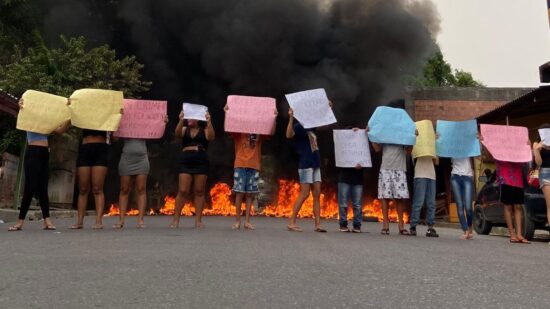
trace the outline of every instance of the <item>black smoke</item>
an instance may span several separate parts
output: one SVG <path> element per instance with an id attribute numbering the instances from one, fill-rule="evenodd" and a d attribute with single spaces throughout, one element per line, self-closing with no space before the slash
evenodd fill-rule
<path id="1" fill-rule="evenodd" d="M 276 154 L 285 162 L 293 162 L 291 145 L 282 138 L 287 119 L 284 93 L 324 87 L 334 103 L 339 125 L 364 127 L 374 108 L 403 95 L 406 77 L 417 74 L 435 47 L 434 38 L 439 26 L 439 18 L 431 1 L 389 0 L 142 0 L 99 1 L 41 0 L 44 17 L 44 31 L 48 41 L 54 43 L 59 34 L 84 35 L 94 43 L 108 43 L 122 54 L 136 54 L 145 67 L 145 78 L 153 82 L 152 90 L 142 96 L 146 98 L 167 98 L 170 103 L 170 115 L 175 119 L 183 101 L 201 103 L 209 106 L 220 137 L 223 132 L 223 107 L 227 95 L 235 94 L 277 97 L 280 112 L 278 134 L 266 151 Z M 226 138 L 219 138 L 211 147 L 211 156 L 218 178 L 224 178 L 219 171 L 231 170 L 232 143 Z M 324 151 L 329 155 L 333 150 L 327 147 Z M 329 133 L 323 139 L 330 141 Z"/>

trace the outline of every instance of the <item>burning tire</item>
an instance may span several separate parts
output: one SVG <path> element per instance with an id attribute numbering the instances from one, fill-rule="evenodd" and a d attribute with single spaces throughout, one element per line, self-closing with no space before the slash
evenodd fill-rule
<path id="1" fill-rule="evenodd" d="M 486 219 L 479 205 L 475 205 L 474 218 L 474 228 L 477 234 L 488 235 L 491 231 L 492 227 L 492 223 Z"/>

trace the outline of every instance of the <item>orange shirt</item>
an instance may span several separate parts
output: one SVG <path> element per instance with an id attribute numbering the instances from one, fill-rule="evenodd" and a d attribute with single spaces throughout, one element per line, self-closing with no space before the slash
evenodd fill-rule
<path id="1" fill-rule="evenodd" d="M 235 146 L 235 159 L 234 168 L 250 168 L 260 170 L 261 154 L 261 148 L 263 139 L 261 135 L 255 134 L 254 135 L 248 134 L 232 134 L 234 140 Z"/>

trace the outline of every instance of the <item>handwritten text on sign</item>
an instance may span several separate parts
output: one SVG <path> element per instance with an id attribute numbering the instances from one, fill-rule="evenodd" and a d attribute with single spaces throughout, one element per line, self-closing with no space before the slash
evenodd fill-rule
<path id="1" fill-rule="evenodd" d="M 330 107 L 328 98 L 324 89 L 317 89 L 313 90 L 299 92 L 285 95 L 287 100 L 294 113 L 294 116 L 302 125 L 305 129 L 319 127 L 335 123 L 337 122 L 331 107 Z"/>
<path id="2" fill-rule="evenodd" d="M 416 141 L 416 137 L 415 132 L 416 128 L 415 124 L 405 110 L 398 108 L 394 108 L 383 106 L 381 106 L 376 108 L 368 123 L 369 131 L 369 137 L 370 141 L 381 144 L 412 145 L 414 145 Z"/>
<path id="3" fill-rule="evenodd" d="M 70 119 L 70 112 L 66 102 L 68 102 L 67 98 L 33 90 L 27 90 L 22 96 L 24 108 L 20 110 L 17 120 L 17 129 L 42 134 L 50 134 L 65 122 Z"/>
<path id="4" fill-rule="evenodd" d="M 206 113 L 208 112 L 208 108 L 206 106 L 195 104 L 187 103 L 183 103 L 183 107 L 184 119 L 191 119 L 195 120 L 206 121 Z"/>
<path id="5" fill-rule="evenodd" d="M 480 127 L 482 138 L 482 142 L 494 159 L 501 161 L 522 163 L 531 161 L 532 154 L 528 134 L 528 129 L 525 127 L 512 126 L 494 125 L 488 125 L 482 124 Z"/>
<path id="6" fill-rule="evenodd" d="M 167 101 L 138 100 L 130 99 L 124 99 L 124 112 L 118 129 L 113 135 L 117 137 L 128 138 L 153 139 L 161 138 L 164 134 L 166 124 L 165 119 L 167 112 Z"/>
<path id="7" fill-rule="evenodd" d="M 70 96 L 71 103 L 69 107 L 71 114 L 71 123 L 75 126 L 84 129 L 88 129 L 104 131 L 117 131 L 121 117 L 120 109 L 123 107 L 123 93 L 118 91 L 94 89 L 81 89 L 76 91 Z"/>
<path id="8" fill-rule="evenodd" d="M 273 98 L 260 97 L 242 96 L 237 96 L 233 95 L 228 97 L 227 103 L 228 109 L 225 115 L 225 122 L 224 126 L 226 132 L 237 133 L 246 133 L 266 135 L 271 135 L 275 124 L 276 114 L 276 100 Z"/>
<path id="9" fill-rule="evenodd" d="M 372 167 L 371 157 L 367 135 L 364 129 L 355 131 L 351 130 L 333 130 L 333 134 L 335 150 L 335 159 L 337 167 L 355 167 L 359 164 L 362 167 Z"/>
<path id="10" fill-rule="evenodd" d="M 439 135 L 436 142 L 437 155 L 441 157 L 454 158 L 463 158 L 479 156 L 480 154 L 480 145 L 477 136 L 477 120 L 459 121 L 451 121 L 437 120 L 437 134 Z"/>
<path id="11" fill-rule="evenodd" d="M 423 120 L 415 123 L 418 134 L 416 138 L 416 143 L 413 148 L 412 154 L 413 158 L 424 157 L 426 156 L 431 157 L 436 157 L 436 150 L 435 143 L 436 137 L 434 128 L 433 123 L 429 120 Z"/>

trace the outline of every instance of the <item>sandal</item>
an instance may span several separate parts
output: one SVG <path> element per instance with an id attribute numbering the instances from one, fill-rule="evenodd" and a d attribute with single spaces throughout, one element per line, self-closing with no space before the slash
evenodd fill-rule
<path id="1" fill-rule="evenodd" d="M 296 232 L 302 232 L 302 229 L 298 226 L 294 225 L 290 226 L 292 225 L 288 225 L 287 228 L 289 231 Z"/>
<path id="2" fill-rule="evenodd" d="M 519 240 L 518 239 L 518 243 L 524 244 L 528 244 L 532 243 L 528 240 L 524 238 L 523 238 Z"/>
<path id="3" fill-rule="evenodd" d="M 381 229 L 381 235 L 390 235 L 390 231 L 389 228 L 385 228 Z"/>
<path id="4" fill-rule="evenodd" d="M 103 229 L 103 225 L 99 224 L 94 224 L 96 225 L 92 226 L 92 229 L 96 230 Z"/>
<path id="5" fill-rule="evenodd" d="M 83 225 L 81 224 L 75 224 L 71 226 L 70 225 L 70 229 L 83 229 Z"/>
<path id="6" fill-rule="evenodd" d="M 245 223 L 244 225 L 244 229 L 249 230 L 253 230 L 256 228 L 250 223 Z"/>
<path id="7" fill-rule="evenodd" d="M 113 225 L 113 228 L 116 229 L 122 229 L 124 226 L 124 224 L 119 224 L 121 223 Z"/>
<path id="8" fill-rule="evenodd" d="M 47 225 L 43 227 L 43 230 L 56 230 L 56 227 L 53 225 Z"/>
<path id="9" fill-rule="evenodd" d="M 314 232 L 325 233 L 327 232 L 327 230 L 323 228 L 320 227 L 316 227 L 318 228 L 315 228 Z"/>
<path id="10" fill-rule="evenodd" d="M 233 224 L 232 227 L 233 230 L 237 230 L 240 229 L 240 222 L 237 222 Z"/>
<path id="11" fill-rule="evenodd" d="M 517 239 L 512 239 L 512 238 L 508 241 L 511 243 L 518 243 L 521 241 Z"/>
<path id="12" fill-rule="evenodd" d="M 9 226 L 8 231 L 12 232 L 15 231 L 20 231 L 22 230 L 22 226 L 20 224 L 19 226 L 15 225 L 10 227 Z"/>
<path id="13" fill-rule="evenodd" d="M 399 235 L 403 235 L 408 236 L 410 235 L 409 231 L 406 229 L 402 229 L 399 231 Z"/>
<path id="14" fill-rule="evenodd" d="M 146 226 L 142 223 L 138 223 L 137 226 L 138 229 L 144 229 L 145 227 Z"/>

